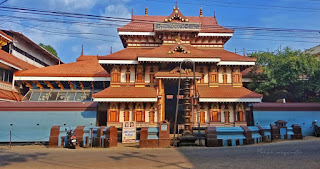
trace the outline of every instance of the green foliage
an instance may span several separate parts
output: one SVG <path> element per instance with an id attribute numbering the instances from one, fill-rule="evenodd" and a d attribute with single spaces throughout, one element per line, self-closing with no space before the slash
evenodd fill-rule
<path id="1" fill-rule="evenodd" d="M 45 45 L 41 43 L 38 45 L 42 47 L 55 56 L 58 57 L 56 50 L 50 45 Z"/>
<path id="2" fill-rule="evenodd" d="M 257 66 L 253 68 L 251 74 L 253 82 L 248 85 L 248 87 L 256 92 L 264 94 L 264 101 L 270 101 L 274 102 L 278 99 L 286 98 L 288 101 L 295 102 L 320 102 L 319 92 L 320 88 L 320 79 L 317 77 L 320 77 L 320 62 L 318 58 L 314 55 L 308 54 L 299 50 L 293 50 L 289 48 L 285 48 L 284 50 L 271 52 L 264 52 L 252 53 L 250 57 L 257 57 Z"/>

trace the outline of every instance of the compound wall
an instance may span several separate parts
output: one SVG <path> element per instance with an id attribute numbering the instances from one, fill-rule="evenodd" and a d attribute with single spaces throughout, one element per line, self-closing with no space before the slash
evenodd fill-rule
<path id="1" fill-rule="evenodd" d="M 291 127 L 293 123 L 294 124 L 299 124 L 301 127 L 303 136 L 312 135 L 313 130 L 312 127 L 312 122 L 316 120 L 320 121 L 320 104 L 306 103 L 260 103 L 256 104 L 253 104 L 253 108 L 254 124 L 262 126 L 269 126 L 270 124 L 274 124 L 274 122 L 279 120 L 283 120 L 287 122 L 287 127 Z"/>
<path id="2" fill-rule="evenodd" d="M 65 102 L 61 103 L 54 102 L 50 103 L 32 102 L 0 102 L 0 142 L 9 142 L 10 138 L 10 130 L 11 132 L 11 138 L 12 142 L 26 142 L 49 141 L 50 131 L 51 127 L 54 126 L 68 127 L 71 126 L 96 126 L 96 120 L 97 108 L 96 103 L 68 102 L 70 103 Z"/>

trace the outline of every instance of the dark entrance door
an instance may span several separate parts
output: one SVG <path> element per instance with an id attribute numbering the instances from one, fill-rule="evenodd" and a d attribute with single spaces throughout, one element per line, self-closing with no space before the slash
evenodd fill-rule
<path id="1" fill-rule="evenodd" d="M 173 133 L 175 117 L 176 105 L 178 90 L 178 80 L 164 80 L 165 96 L 165 119 L 169 121 L 170 123 L 170 132 Z M 180 104 L 182 103 L 181 97 L 180 99 L 179 109 L 178 116 L 178 124 L 183 124 L 183 108 Z M 180 94 L 182 97 L 183 93 L 184 92 L 180 92 Z M 184 81 L 181 81 L 181 85 L 183 82 Z"/>

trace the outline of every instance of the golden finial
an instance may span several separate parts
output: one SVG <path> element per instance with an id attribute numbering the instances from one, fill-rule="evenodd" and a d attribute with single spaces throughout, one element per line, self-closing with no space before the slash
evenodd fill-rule
<path id="1" fill-rule="evenodd" d="M 200 17 L 203 17 L 202 5 L 200 8 Z"/>
<path id="2" fill-rule="evenodd" d="M 146 4 L 145 11 L 145 16 L 148 16 L 148 9 Z"/>

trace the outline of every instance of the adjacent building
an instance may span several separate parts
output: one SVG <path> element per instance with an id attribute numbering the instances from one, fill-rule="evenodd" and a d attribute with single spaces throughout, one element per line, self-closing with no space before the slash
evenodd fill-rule
<path id="1" fill-rule="evenodd" d="M 14 72 L 23 70 L 27 70 L 61 63 L 60 59 L 54 56 L 44 49 L 36 44 L 28 38 L 22 34 L 17 32 L 12 31 L 0 30 L 0 92 L 0 101 L 21 101 L 25 90 L 20 91 L 20 89 L 24 89 L 20 86 L 14 85 L 13 80 L 13 76 Z"/>

